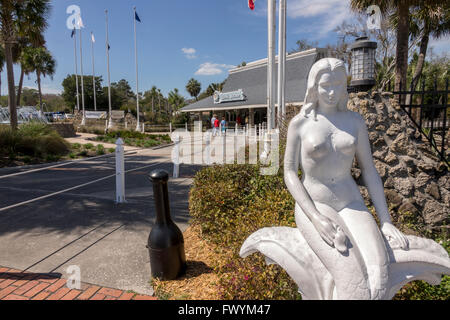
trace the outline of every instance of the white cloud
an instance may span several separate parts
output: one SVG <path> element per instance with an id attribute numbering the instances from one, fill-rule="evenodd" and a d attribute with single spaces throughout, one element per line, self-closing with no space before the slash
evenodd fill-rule
<path id="1" fill-rule="evenodd" d="M 337 0 L 317 0 L 313 1 L 307 0 L 291 0 L 288 4 L 288 8 L 287 13 L 289 17 L 293 19 L 304 18 L 315 18 L 314 22 L 314 26 L 309 25 L 308 27 L 309 31 L 314 31 L 319 37 L 323 37 L 337 26 L 341 24 L 344 20 L 353 18 L 351 10 L 349 6 L 349 1 Z M 298 31 L 306 31 L 300 29 Z"/>
<path id="2" fill-rule="evenodd" d="M 185 54 L 186 58 L 191 59 L 197 58 L 196 57 L 196 50 L 193 48 L 182 48 L 181 51 Z"/>
<path id="3" fill-rule="evenodd" d="M 217 75 L 223 73 L 225 69 L 230 69 L 236 67 L 232 65 L 230 65 L 213 63 L 209 62 L 208 62 L 201 64 L 199 68 L 195 73 L 195 75 Z"/>
<path id="4" fill-rule="evenodd" d="M 430 42 L 429 43 L 428 48 L 433 48 L 433 53 L 436 54 L 440 55 L 443 54 L 447 54 L 449 50 L 450 46 L 450 36 L 446 36 L 439 39 L 431 38 Z"/>

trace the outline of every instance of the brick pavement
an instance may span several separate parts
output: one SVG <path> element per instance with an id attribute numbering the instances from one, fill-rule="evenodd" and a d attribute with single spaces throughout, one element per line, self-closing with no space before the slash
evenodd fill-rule
<path id="1" fill-rule="evenodd" d="M 10 268 L 0 266 L 0 300 L 157 300 L 157 298 L 150 296 L 122 290 L 110 288 L 84 283 L 81 284 L 81 290 L 71 289 L 66 286 L 66 280 L 51 274 L 25 272 Z"/>

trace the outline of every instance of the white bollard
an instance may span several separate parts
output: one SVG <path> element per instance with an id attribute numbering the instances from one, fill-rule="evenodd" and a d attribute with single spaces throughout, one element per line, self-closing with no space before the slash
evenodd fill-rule
<path id="1" fill-rule="evenodd" d="M 142 133 L 145 133 L 145 123 L 142 123 Z"/>
<path id="2" fill-rule="evenodd" d="M 127 129 L 127 121 L 125 121 L 125 129 Z"/>
<path id="3" fill-rule="evenodd" d="M 188 125 L 186 121 L 185 125 L 185 129 L 187 133 L 188 131 Z"/>
<path id="4" fill-rule="evenodd" d="M 170 121 L 169 126 L 169 133 L 172 133 L 172 124 Z"/>
<path id="5" fill-rule="evenodd" d="M 236 122 L 235 127 L 235 135 L 237 135 L 238 128 L 238 124 Z"/>
<path id="6" fill-rule="evenodd" d="M 124 158 L 124 151 L 123 142 L 121 138 L 118 138 L 116 142 L 116 148 L 115 152 L 116 162 L 116 203 L 122 203 L 126 202 L 125 197 L 125 181 Z"/>
<path id="7" fill-rule="evenodd" d="M 178 178 L 179 176 L 179 162 L 180 138 L 178 134 L 175 138 L 174 143 L 175 143 L 174 150 L 174 161 L 173 174 L 173 178 Z"/>

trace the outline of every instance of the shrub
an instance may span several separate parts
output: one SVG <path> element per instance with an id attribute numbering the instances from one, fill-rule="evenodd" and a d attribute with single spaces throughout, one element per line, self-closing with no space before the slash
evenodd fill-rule
<path id="1" fill-rule="evenodd" d="M 97 155 L 101 155 L 105 154 L 105 150 L 103 145 L 101 144 L 100 144 L 96 146 L 97 151 Z"/>
<path id="2" fill-rule="evenodd" d="M 115 148 L 109 148 L 108 151 L 110 153 L 114 153 L 115 152 Z"/>
<path id="3" fill-rule="evenodd" d="M 245 239 L 252 233 L 263 227 L 278 226 L 295 226 L 294 211 L 294 201 L 286 189 L 281 175 L 269 176 L 263 176 L 259 174 L 259 166 L 251 165 L 227 165 L 207 167 L 201 170 L 196 174 L 190 194 L 189 205 L 194 222 L 201 226 L 203 235 L 210 241 L 231 252 L 226 260 L 218 261 L 217 270 L 220 276 L 220 293 L 224 299 L 299 299 L 296 286 L 284 270 L 277 266 L 266 266 L 263 257 L 259 254 L 252 255 L 244 260 L 239 257 L 239 250 Z"/>
<path id="4" fill-rule="evenodd" d="M 87 150 L 89 150 L 93 148 L 95 146 L 91 143 L 86 143 L 88 144 L 84 144 L 84 148 Z"/>
<path id="5" fill-rule="evenodd" d="M 31 122 L 19 126 L 18 130 L 14 131 L 9 128 L 2 128 L 0 134 L 0 151 L 4 153 L 14 154 L 17 153 L 29 156 L 46 158 L 49 155 L 58 157 L 66 154 L 69 150 L 69 144 L 51 127 L 45 124 L 33 122 Z"/>

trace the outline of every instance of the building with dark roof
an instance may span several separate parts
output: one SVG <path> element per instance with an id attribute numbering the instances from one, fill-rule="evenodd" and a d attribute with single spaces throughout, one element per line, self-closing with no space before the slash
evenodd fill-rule
<path id="1" fill-rule="evenodd" d="M 252 125 L 266 122 L 267 108 L 267 58 L 248 63 L 244 66 L 239 67 L 229 70 L 229 75 L 224 84 L 222 92 L 195 102 L 181 109 L 182 112 L 187 112 L 192 113 L 201 118 L 208 118 L 215 114 L 220 117 L 225 116 L 227 121 L 234 123 L 238 116 L 241 120 L 241 124 L 248 123 Z M 305 51 L 289 54 L 286 59 L 286 79 L 285 96 L 286 106 L 302 106 L 306 91 L 308 73 L 313 64 L 318 60 L 326 56 L 326 50 L 315 48 Z M 276 57 L 276 64 L 275 68 L 277 71 L 278 65 L 278 57 Z M 277 102 L 275 99 L 275 105 L 277 108 Z M 275 87 L 278 83 L 275 81 Z"/>

